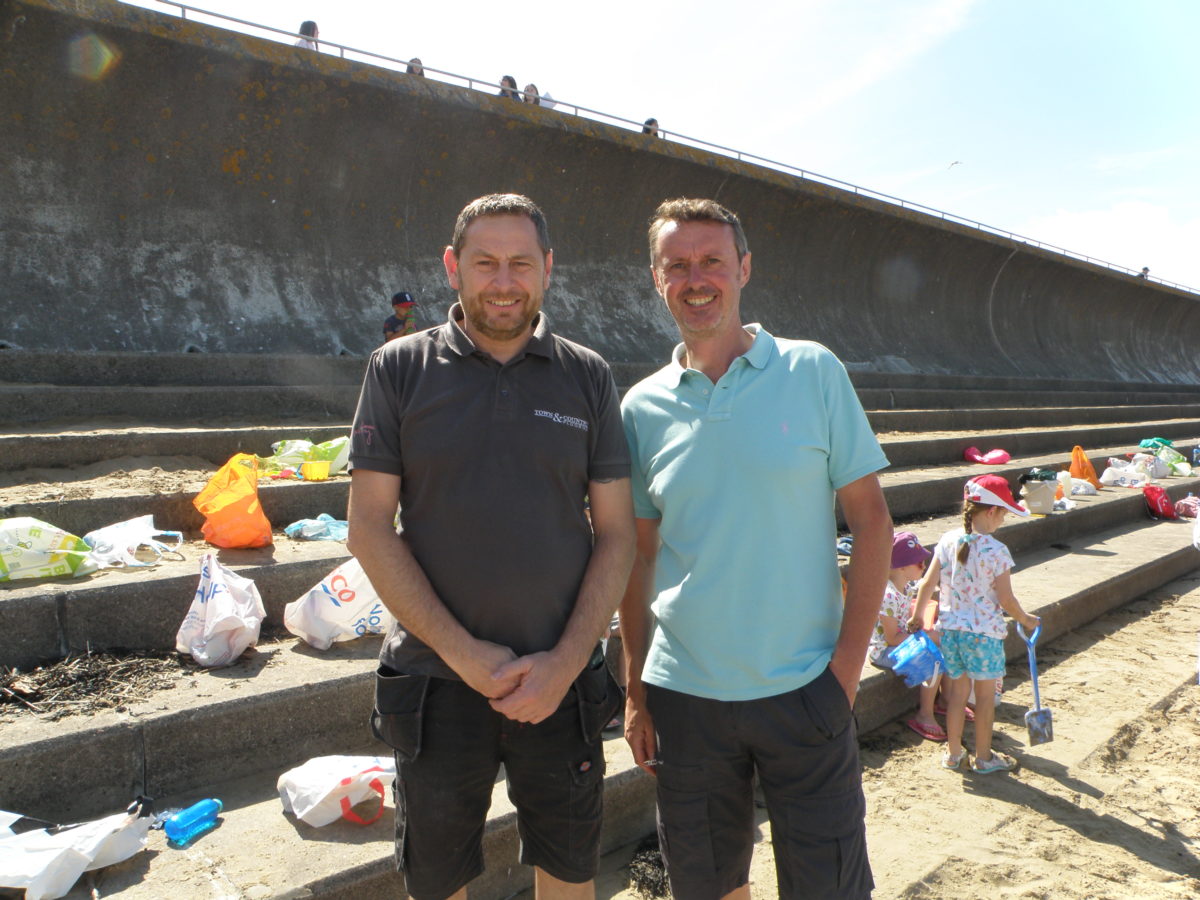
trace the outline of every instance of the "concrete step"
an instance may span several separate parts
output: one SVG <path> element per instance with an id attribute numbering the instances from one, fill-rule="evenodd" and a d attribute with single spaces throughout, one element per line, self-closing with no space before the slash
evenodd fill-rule
<path id="1" fill-rule="evenodd" d="M 316 385 L 360 385 L 367 358 L 302 355 L 114 352 L 110 353 L 64 353 L 6 350 L 0 353 L 0 384 L 131 387 L 136 386 L 283 386 L 299 384 Z"/>
<path id="2" fill-rule="evenodd" d="M 6 723 L 0 731 L 0 808 L 62 823 L 127 804 L 137 792 L 160 798 L 271 770 L 281 770 L 313 756 L 348 752 L 373 741 L 367 720 L 373 700 L 372 677 L 381 640 L 367 636 L 320 653 L 295 639 L 263 644 L 228 668 L 184 672 L 171 690 L 159 691 L 151 699 L 87 716 L 71 716 L 54 721 L 25 716 Z"/>
<path id="3" fill-rule="evenodd" d="M 973 446 L 985 452 L 998 447 L 1006 450 L 1014 456 L 1025 456 L 1053 451 L 1078 444 L 1084 446 L 1110 446 L 1126 442 L 1135 451 L 1143 438 L 1163 437 L 1177 444 L 1177 449 L 1190 459 L 1192 444 L 1200 431 L 1200 418 L 1182 418 L 1178 419 L 1096 424 L 1027 427 L 1016 430 L 987 429 L 965 430 L 958 429 L 943 435 L 929 435 L 921 432 L 902 434 L 884 434 L 877 436 L 892 466 L 937 465 L 944 462 L 963 460 L 963 451 Z"/>
<path id="4" fill-rule="evenodd" d="M 394 810 L 390 793 L 381 820 L 365 827 L 340 820 L 317 829 L 283 813 L 274 781 L 286 768 L 259 776 L 224 782 L 199 791 L 167 796 L 158 805 L 162 808 L 181 807 L 207 796 L 220 796 L 224 805 L 219 827 L 181 851 L 169 846 L 161 832 L 151 832 L 146 853 L 98 874 L 95 886 L 103 897 L 118 895 L 126 900 L 159 900 L 168 884 L 171 895 L 186 900 L 214 897 L 324 898 L 330 900 L 395 900 L 407 897 L 393 861 Z M 604 743 L 607 768 L 601 847 L 605 854 L 654 830 L 653 781 L 633 766 L 628 748 L 622 738 L 611 736 Z M 471 900 L 501 900 L 532 884 L 532 870 L 519 864 L 515 814 L 502 779 L 495 786 L 483 841 L 486 871 L 469 885 Z M 381 752 L 378 744 L 361 748 L 345 747 L 342 753 L 371 755 Z M 90 900 L 86 886 L 75 887 L 66 900 Z M 367 801 L 355 809 L 368 818 L 378 809 L 377 802 Z"/>
<path id="5" fill-rule="evenodd" d="M 283 607 L 307 591 L 349 556 L 343 543 L 331 541 L 296 541 L 278 534 L 272 547 L 243 550 L 223 550 L 195 541 L 183 544 L 178 559 L 166 558 L 154 567 L 107 569 L 81 578 L 3 582 L 0 586 L 0 667 L 16 667 L 28 671 L 31 667 L 90 649 L 165 650 L 174 648 L 175 635 L 190 606 L 198 581 L 201 556 L 213 551 L 221 563 L 257 584 L 271 628 L 282 629 Z"/>
<path id="6" fill-rule="evenodd" d="M 191 503 L 211 473 L 197 470 L 191 486 L 147 494 L 134 489 L 115 494 L 110 485 L 100 490 L 88 479 L 66 482 L 70 472 L 63 470 L 64 485 L 48 484 L 45 500 L 6 500 L 4 488 L 0 488 L 0 517 L 32 516 L 79 535 L 117 521 L 151 513 L 159 527 L 196 536 L 204 520 Z M 1068 439 L 1058 444 L 1062 449 L 1056 453 L 1014 457 L 1007 465 L 996 467 L 956 461 L 931 468 L 894 466 L 880 475 L 893 517 L 902 518 L 937 512 L 960 504 L 963 481 L 987 471 L 1002 474 L 1013 482 L 1022 473 L 1036 466 L 1063 467 L 1069 460 Z M 259 496 L 264 512 L 277 529 L 293 521 L 326 512 L 338 518 L 344 518 L 349 493 L 349 477 L 340 475 L 324 482 L 260 481 Z M 1109 456 L 1122 456 L 1136 446 L 1136 441 L 1113 446 L 1086 449 L 1099 473 Z M 1194 432 L 1176 442 L 1185 449 L 1197 443 Z M 962 456 L 950 444 L 944 451 L 951 459 Z M 920 451 L 917 441 L 915 453 L 928 457 L 938 454 Z M 1180 479 L 1166 479 L 1165 484 L 1185 483 Z"/>
<path id="7" fill-rule="evenodd" d="M 271 354 L 218 353 L 98 352 L 64 353 L 7 349 L 0 351 L 0 384 L 108 385 L 112 386 L 346 384 L 359 384 L 366 364 L 366 357 Z M 1025 378 L 1019 377 L 913 373 L 893 373 L 851 370 L 850 377 L 856 387 L 878 389 L 933 388 L 958 391 L 1071 391 L 1092 393 L 1117 392 L 1197 393 L 1198 387 L 1191 384 L 1143 383 L 1108 380 Z M 665 361 L 609 362 L 618 384 L 631 385 L 662 367 Z"/>
<path id="8" fill-rule="evenodd" d="M 150 896 L 165 883 L 209 885 L 203 876 L 217 870 L 231 895 L 289 897 L 373 897 L 397 890 L 390 868 L 390 828 L 384 823 L 358 830 L 342 824 L 313 832 L 280 814 L 273 786 L 279 773 L 301 759 L 327 752 L 365 752 L 370 746 L 346 710 L 364 720 L 369 706 L 374 642 L 365 639 L 321 655 L 298 646 L 272 645 L 259 654 L 231 669 L 197 674 L 187 693 L 168 692 L 123 714 L 100 714 L 87 724 L 23 722 L 0 734 L 0 758 L 6 808 L 51 819 L 96 813 L 119 807 L 136 791 L 155 793 L 169 805 L 182 805 L 203 796 L 221 796 L 227 803 L 224 824 L 186 853 L 164 851 L 106 874 L 106 895 Z M 1044 617 L 1044 643 L 1198 567 L 1187 523 L 1146 522 L 1100 533 L 1066 552 L 1042 551 L 1018 555 L 1013 587 L 1025 608 Z M 606 808 L 612 818 L 606 830 L 606 850 L 628 843 L 653 828 L 650 781 L 635 770 L 622 741 L 606 741 Z M 515 865 L 515 825 L 498 789 L 488 830 L 489 868 L 472 897 L 503 897 L 528 884 L 528 872 Z M 856 710 L 864 734 L 908 710 L 916 694 L 891 675 L 866 667 Z M 66 772 L 59 776 L 55 767 L 88 772 L 90 791 L 84 800 Z M 1005 646 L 1010 660 L 1024 659 L 1024 646 L 1013 638 Z M 266 844 L 285 849 L 266 864 L 258 848 Z M 209 691 L 219 696 L 199 705 Z"/>
<path id="9" fill-rule="evenodd" d="M 0 383 L 0 401 L 6 405 L 8 427 L 24 423 L 94 421 L 120 417 L 146 422 L 205 421 L 216 423 L 235 419 L 262 422 L 283 421 L 290 417 L 323 417 L 349 421 L 355 410 L 360 385 L 356 383 L 289 380 L 281 384 L 197 384 L 129 385 Z M 1170 391 L 1153 388 L 1098 392 L 1044 389 L 1032 390 L 957 390 L 936 388 L 858 388 L 858 395 L 866 410 L 1038 409 L 1045 407 L 1132 406 L 1200 403 L 1200 390 Z M 617 384 L 622 393 L 631 383 L 619 379 Z"/>
<path id="10" fill-rule="evenodd" d="M 1200 568 L 1200 553 L 1191 543 L 1191 520 L 1159 521 L 1142 520 L 1073 539 L 1068 544 L 1014 552 L 1013 590 L 1024 610 L 1042 617 L 1042 644 L 1048 642 L 1164 584 Z M 855 709 L 862 732 L 870 731 L 916 706 L 916 691 L 904 687 L 902 680 L 869 666 L 864 667 L 864 677 Z M 1011 625 L 1005 644 L 1006 657 L 1011 661 L 1026 659 L 1026 647 Z M 934 543 L 952 522 L 943 522 L 934 527 L 916 530 L 923 543 Z M 1008 544 L 1012 531 L 1000 531 L 997 536 Z"/>
<path id="11" fill-rule="evenodd" d="M 5 407 L 7 423 L 33 423 L 51 420 L 65 422 L 91 422 L 113 417 L 128 418 L 143 422 L 217 422 L 235 419 L 280 422 L 292 418 L 320 418 L 348 421 L 353 417 L 359 392 L 359 384 L 289 384 L 267 386 L 120 386 L 0 385 L 0 403 Z"/>
<path id="12" fill-rule="evenodd" d="M 303 439 L 318 443 L 349 434 L 350 423 L 332 424 L 327 421 L 313 424 L 267 425 L 211 427 L 158 427 L 141 425 L 126 427 L 58 427 L 51 431 L 40 430 L 0 435 L 0 471 L 16 471 L 33 468 L 80 466 L 125 456 L 183 456 L 198 457 L 219 466 L 235 453 L 248 452 L 261 456 L 270 456 L 272 443 L 282 440 Z"/>
<path id="13" fill-rule="evenodd" d="M 1060 428 L 1103 423 L 1131 423 L 1146 421 L 1200 418 L 1200 404 L 1177 403 L 1173 404 L 1115 405 L 1018 408 L 1005 407 L 968 409 L 868 410 L 867 416 L 877 434 L 934 431 L 999 430 L 1014 430 L 1052 426 Z"/>
<path id="14" fill-rule="evenodd" d="M 103 526 L 146 514 L 153 514 L 157 527 L 184 532 L 188 536 L 197 536 L 205 518 L 194 508 L 193 501 L 217 467 L 213 465 L 211 471 L 195 470 L 195 478 L 187 488 L 150 493 L 133 489 L 126 493 L 116 493 L 106 481 L 106 487 L 100 491 L 91 480 L 64 482 L 60 487 L 50 486 L 47 499 L 26 501 L 4 501 L 4 490 L 0 488 L 0 517 L 33 516 L 79 536 Z M 345 519 L 350 481 L 349 475 L 338 475 L 321 482 L 262 479 L 258 486 L 259 499 L 264 513 L 275 528 L 280 529 L 301 518 L 312 518 L 323 512 L 339 519 Z"/>
<path id="15" fill-rule="evenodd" d="M 867 415 L 887 448 L 893 465 L 911 465 L 920 461 L 937 462 L 960 455 L 964 447 L 986 443 L 1022 453 L 1054 447 L 1070 440 L 1094 444 L 1131 440 L 1135 444 L 1144 436 L 1172 437 L 1168 429 L 1177 434 L 1200 433 L 1200 404 L 1133 407 L 1076 407 L 1037 409 L 873 411 Z M 238 451 L 268 455 L 273 441 L 301 438 L 319 442 L 348 434 L 351 422 L 333 424 L 326 420 L 309 424 L 264 425 L 260 424 L 173 427 L 136 424 L 44 425 L 22 428 L 9 424 L 9 433 L 0 432 L 0 472 L 30 468 L 79 466 L 123 456 L 194 456 L 218 465 Z M 909 449 L 928 445 L 932 452 L 926 456 Z M 941 436 L 923 434 L 931 430 L 949 432 Z"/>
<path id="16" fill-rule="evenodd" d="M 895 466 L 880 473 L 880 479 L 893 519 L 906 520 L 930 513 L 961 506 L 963 485 L 968 479 L 981 474 L 1000 474 L 1015 486 L 1020 475 L 1035 467 L 1063 469 L 1069 466 L 1071 451 L 1064 446 L 1059 452 L 1015 457 L 1002 466 L 989 466 L 966 462 L 946 463 L 935 468 Z M 1084 448 L 1098 475 L 1102 473 L 1108 457 L 1123 457 L 1137 447 L 1135 443 L 1098 448 L 1088 447 Z M 1176 500 L 1190 491 L 1200 492 L 1196 477 L 1187 478 L 1171 477 L 1158 480 Z M 1135 493 L 1140 502 L 1141 492 L 1122 488 L 1110 488 L 1100 491 L 1100 497 L 1115 492 Z M 1194 436 L 1176 443 L 1189 448 L 1197 442 Z"/>
<path id="17" fill-rule="evenodd" d="M 866 410 L 1024 408 L 1132 405 L 1194 403 L 1200 400 L 1200 389 L 1193 388 L 1188 391 L 1169 391 L 1157 389 L 1134 390 L 1128 389 L 1100 392 L 1077 391 L 1057 389 L 1021 390 L 947 390 L 936 388 L 858 388 L 857 393 Z"/>

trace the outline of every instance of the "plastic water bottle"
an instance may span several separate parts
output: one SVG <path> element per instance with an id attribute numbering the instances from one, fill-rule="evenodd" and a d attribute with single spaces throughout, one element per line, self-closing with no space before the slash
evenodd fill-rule
<path id="1" fill-rule="evenodd" d="M 1200 466 L 1200 445 L 1199 447 L 1194 448 L 1192 456 L 1193 466 Z"/>
<path id="2" fill-rule="evenodd" d="M 219 799 L 205 799 L 165 819 L 164 830 L 169 840 L 176 844 L 183 845 L 216 826 L 218 816 L 224 806 Z"/>

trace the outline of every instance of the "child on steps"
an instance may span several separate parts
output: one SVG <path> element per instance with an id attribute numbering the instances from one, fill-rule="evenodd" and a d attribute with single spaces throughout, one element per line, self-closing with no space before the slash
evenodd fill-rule
<path id="1" fill-rule="evenodd" d="M 908 637 L 907 624 L 912 612 L 912 598 L 908 591 L 908 584 L 922 577 L 926 564 L 932 555 L 911 532 L 899 532 L 894 535 L 889 576 L 868 651 L 869 661 L 878 668 L 892 670 L 893 662 L 889 651 Z M 946 741 L 946 732 L 934 716 L 934 706 L 940 675 L 931 680 L 931 684 L 919 686 L 920 702 L 917 714 L 906 721 L 905 725 L 929 741 Z M 938 641 L 937 630 L 930 630 L 929 635 Z"/>
<path id="2" fill-rule="evenodd" d="M 1029 512 L 1017 504 L 1005 479 L 992 473 L 971 479 L 964 487 L 963 528 L 950 531 L 940 539 L 928 570 L 919 587 L 916 609 L 907 624 L 910 630 L 933 625 L 931 600 L 935 586 L 941 586 L 937 620 L 942 633 L 941 650 L 946 662 L 947 745 L 942 757 L 942 767 L 958 770 L 966 754 L 962 741 L 965 717 L 964 705 L 973 683 L 977 697 L 990 698 L 1005 669 L 1003 642 L 1008 629 L 1002 613 L 1006 612 L 1030 631 L 1040 623 L 1040 618 L 1025 612 L 1013 594 L 1010 576 L 1013 560 L 1008 548 L 993 536 L 1008 512 L 1025 517 Z M 1014 770 L 1016 760 L 991 748 L 995 706 L 985 700 L 975 706 L 975 772 L 982 774 Z"/>

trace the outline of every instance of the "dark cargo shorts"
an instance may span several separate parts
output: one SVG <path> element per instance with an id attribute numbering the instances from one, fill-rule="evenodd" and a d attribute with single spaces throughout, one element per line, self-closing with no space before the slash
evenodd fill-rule
<path id="1" fill-rule="evenodd" d="M 399 674 L 383 666 L 378 670 L 373 730 L 396 751 L 396 862 L 414 900 L 439 900 L 448 897 L 483 871 L 482 840 L 499 764 L 504 763 L 508 794 L 517 811 L 521 863 L 539 867 L 559 880 L 580 884 L 594 878 L 598 862 L 604 762 L 600 731 L 619 707 L 622 698 L 600 654 L 577 679 L 554 714 L 536 725 L 511 721 L 490 708 L 487 699 L 462 682 L 427 676 Z"/>
<path id="2" fill-rule="evenodd" d="M 753 776 L 757 771 L 768 805 L 780 898 L 869 898 L 873 885 L 865 844 L 865 809 L 854 720 L 845 693 L 829 668 L 806 686 L 784 694 L 751 701 L 715 701 L 647 685 L 647 703 L 657 733 L 659 764 L 656 770 L 660 844 L 675 898 L 715 900 L 747 883 L 754 840 Z"/>

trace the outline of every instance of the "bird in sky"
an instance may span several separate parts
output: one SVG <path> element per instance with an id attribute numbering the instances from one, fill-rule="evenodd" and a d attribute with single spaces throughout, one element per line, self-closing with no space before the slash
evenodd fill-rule
<path id="1" fill-rule="evenodd" d="M 951 163 L 947 168 L 949 169 L 954 167 L 954 166 L 962 164 L 962 162 L 957 160 Z"/>

